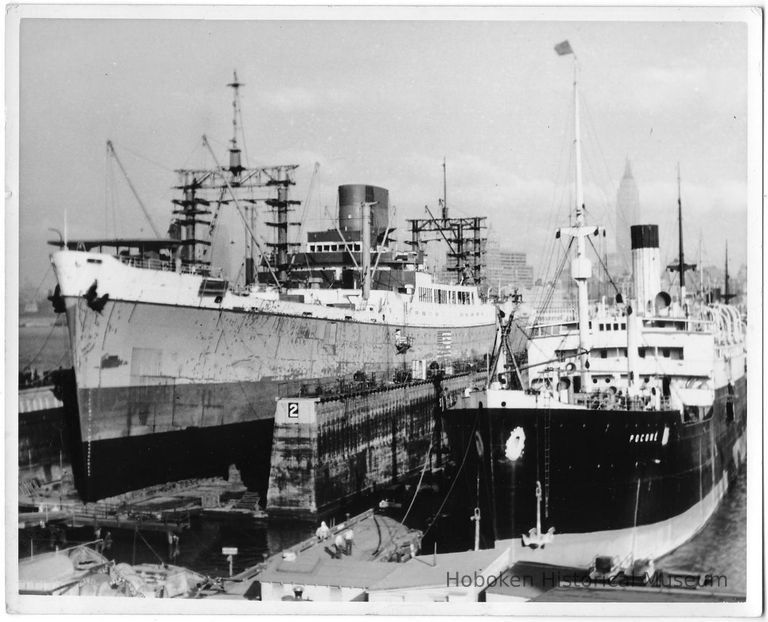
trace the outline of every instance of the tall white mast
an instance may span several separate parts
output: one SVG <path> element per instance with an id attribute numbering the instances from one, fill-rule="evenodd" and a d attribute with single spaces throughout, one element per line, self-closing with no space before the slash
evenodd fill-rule
<path id="1" fill-rule="evenodd" d="M 578 294 L 579 364 L 582 391 L 586 391 L 589 386 L 589 351 L 590 345 L 588 295 L 588 281 L 591 276 L 591 261 L 586 257 L 585 236 L 599 233 L 599 228 L 586 227 L 584 215 L 584 198 L 583 191 L 578 84 L 578 61 L 569 43 L 565 41 L 554 47 L 559 55 L 572 54 L 573 59 L 574 145 L 576 169 L 576 189 L 575 226 L 562 229 L 558 231 L 558 235 L 566 234 L 576 238 L 576 253 L 571 263 L 571 276 L 576 282 Z"/>

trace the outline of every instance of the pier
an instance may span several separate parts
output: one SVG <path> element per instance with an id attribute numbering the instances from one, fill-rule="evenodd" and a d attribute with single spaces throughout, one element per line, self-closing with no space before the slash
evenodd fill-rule
<path id="1" fill-rule="evenodd" d="M 59 523 L 71 527 L 83 527 L 90 526 L 117 529 L 163 532 L 179 532 L 189 528 L 191 517 L 216 511 L 218 515 L 255 513 L 245 488 L 236 478 L 231 476 L 230 481 L 214 478 L 202 480 L 190 480 L 151 487 L 130 493 L 92 503 L 85 503 L 70 497 L 57 499 L 54 495 L 41 493 L 20 499 L 19 528 L 23 529 L 49 523 Z"/>

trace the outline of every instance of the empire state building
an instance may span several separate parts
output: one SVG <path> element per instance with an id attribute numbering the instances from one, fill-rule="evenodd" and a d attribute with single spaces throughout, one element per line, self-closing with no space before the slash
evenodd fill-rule
<path id="1" fill-rule="evenodd" d="M 615 250 L 619 264 L 618 267 L 620 272 L 631 272 L 631 254 L 630 225 L 640 224 L 640 205 L 638 188 L 632 173 L 630 162 L 628 157 L 625 164 L 625 171 L 618 188 L 617 195 L 615 218 Z"/>

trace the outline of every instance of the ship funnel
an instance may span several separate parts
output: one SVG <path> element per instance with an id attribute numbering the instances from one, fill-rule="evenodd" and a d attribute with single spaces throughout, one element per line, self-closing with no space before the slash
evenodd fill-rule
<path id="1" fill-rule="evenodd" d="M 660 258 L 658 225 L 633 225 L 630 229 L 634 288 L 638 314 L 642 316 L 654 314 L 656 298 L 661 289 L 660 276 Z"/>
<path id="2" fill-rule="evenodd" d="M 370 234 L 371 238 L 370 242 L 373 249 L 380 238 L 384 236 L 388 228 L 389 204 L 389 193 L 387 189 L 375 186 L 360 184 L 349 184 L 338 186 L 339 211 L 338 215 L 339 221 L 339 228 L 349 240 L 359 240 L 363 227 L 361 208 L 362 203 L 373 204 L 370 211 L 371 219 Z"/>

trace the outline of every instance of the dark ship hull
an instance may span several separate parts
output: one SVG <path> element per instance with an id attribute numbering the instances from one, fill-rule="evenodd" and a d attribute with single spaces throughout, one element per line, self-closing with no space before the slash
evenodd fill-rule
<path id="1" fill-rule="evenodd" d="M 472 491 L 479 471 L 484 535 L 497 541 L 512 541 L 513 553 L 517 558 L 585 567 L 598 555 L 638 558 L 656 558 L 692 538 L 711 515 L 746 456 L 746 377 L 735 382 L 732 396 L 725 387 L 716 391 L 714 406 L 701 420 L 684 422 L 679 411 L 627 411 L 566 408 L 538 409 L 484 408 L 478 403 L 485 393 L 476 393 L 444 414 L 444 424 L 455 465 L 464 464 L 459 476 L 467 479 Z M 537 525 L 537 481 L 541 487 L 540 515 L 542 533 L 554 527 L 553 540 L 537 550 L 523 545 L 522 536 Z M 510 460 L 510 436 L 523 436 L 511 450 L 518 458 Z"/>

